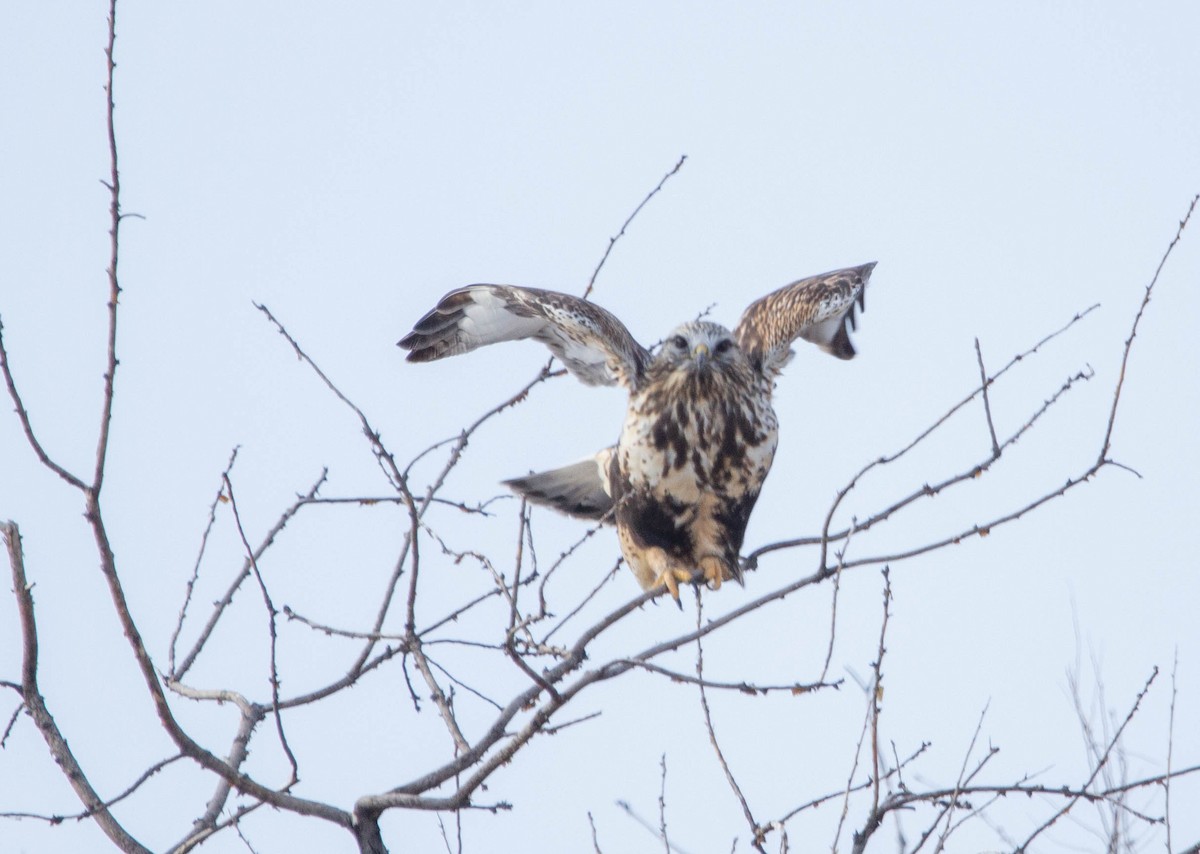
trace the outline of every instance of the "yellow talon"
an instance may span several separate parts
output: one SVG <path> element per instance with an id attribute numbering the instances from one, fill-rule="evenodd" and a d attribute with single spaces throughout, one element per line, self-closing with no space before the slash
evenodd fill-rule
<path id="1" fill-rule="evenodd" d="M 653 587 L 664 586 L 677 604 L 680 603 L 679 589 L 678 585 L 680 581 L 686 583 L 691 581 L 691 574 L 685 570 L 677 568 L 669 568 L 661 572 L 655 580 Z"/>
<path id="2" fill-rule="evenodd" d="M 727 574 L 726 566 L 724 560 L 714 555 L 709 555 L 700 559 L 699 563 L 704 575 L 705 580 L 709 583 L 714 591 L 720 589 L 722 582 Z"/>

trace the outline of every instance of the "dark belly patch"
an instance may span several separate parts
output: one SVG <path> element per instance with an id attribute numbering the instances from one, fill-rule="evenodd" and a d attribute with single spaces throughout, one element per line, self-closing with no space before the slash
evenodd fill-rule
<path id="1" fill-rule="evenodd" d="M 675 502 L 663 502 L 655 500 L 646 494 L 629 493 L 624 496 L 617 509 L 618 524 L 628 531 L 637 545 L 642 548 L 657 547 L 676 557 L 689 562 L 692 557 L 693 545 L 687 526 L 678 524 L 686 515 L 686 509 Z"/>

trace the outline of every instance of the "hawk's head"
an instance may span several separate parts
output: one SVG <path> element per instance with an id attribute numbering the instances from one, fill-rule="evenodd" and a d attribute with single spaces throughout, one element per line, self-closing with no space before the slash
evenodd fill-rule
<path id="1" fill-rule="evenodd" d="M 739 379 L 749 369 L 749 363 L 730 331 L 718 324 L 708 321 L 697 320 L 686 323 L 673 330 L 664 340 L 650 367 L 650 375 L 660 381 L 670 378 L 679 381 L 717 379 Z"/>
<path id="2" fill-rule="evenodd" d="M 735 359 L 735 352 L 738 348 L 730 331 L 713 322 L 696 320 L 686 323 L 676 328 L 665 338 L 655 361 L 669 365 L 674 369 L 697 370 L 714 368 L 721 363 L 728 363 Z"/>

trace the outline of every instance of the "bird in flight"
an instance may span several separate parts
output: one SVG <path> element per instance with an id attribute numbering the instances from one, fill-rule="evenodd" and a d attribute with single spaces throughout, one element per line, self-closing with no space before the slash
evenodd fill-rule
<path id="1" fill-rule="evenodd" d="M 616 316 L 594 303 L 561 292 L 483 283 L 450 291 L 398 342 L 413 363 L 432 361 L 503 341 L 531 339 L 544 343 L 572 374 L 588 385 L 621 385 L 630 393 L 625 420 L 616 444 L 581 462 L 505 482 L 529 500 L 581 518 L 615 523 L 622 553 L 643 590 L 664 587 L 678 601 L 678 584 L 704 580 L 715 590 L 725 580 L 742 581 L 740 552 L 749 518 L 771 465 L 779 437 L 772 398 L 776 379 L 793 356 L 792 343 L 800 338 L 839 358 L 848 360 L 856 354 L 849 337 L 875 262 L 798 280 L 758 299 L 746 309 L 733 332 L 707 319 L 690 321 L 672 331 L 655 352 L 640 345 Z"/>

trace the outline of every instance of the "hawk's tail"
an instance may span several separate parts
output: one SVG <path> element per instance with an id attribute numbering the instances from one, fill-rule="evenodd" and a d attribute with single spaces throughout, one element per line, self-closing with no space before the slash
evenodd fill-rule
<path id="1" fill-rule="evenodd" d="M 504 481 L 504 484 L 532 502 L 543 505 L 573 516 L 599 521 L 610 512 L 614 503 L 608 491 L 608 471 L 613 449 L 606 449 L 594 457 L 561 468 Z"/>

